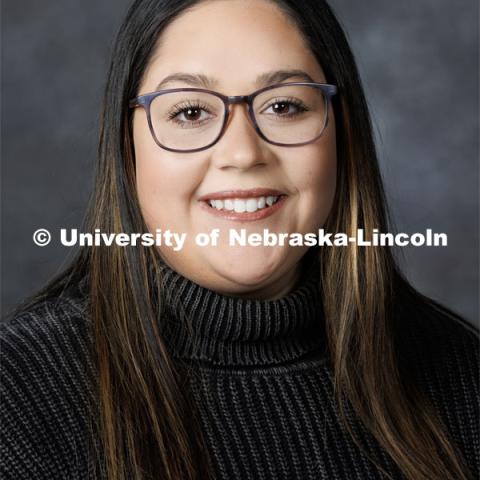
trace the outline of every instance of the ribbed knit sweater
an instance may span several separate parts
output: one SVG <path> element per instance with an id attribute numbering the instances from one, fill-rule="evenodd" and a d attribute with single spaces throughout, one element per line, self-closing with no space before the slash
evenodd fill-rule
<path id="1" fill-rule="evenodd" d="M 318 264 L 305 265 L 301 280 L 289 294 L 277 300 L 256 300 L 227 296 L 200 286 L 164 265 L 162 270 L 168 301 L 161 319 L 165 339 L 174 359 L 192 364 L 197 374 L 192 376 L 194 398 L 216 478 L 221 480 L 270 479 L 300 480 L 371 479 L 386 478 L 353 441 L 341 422 L 334 400 L 332 372 L 324 330 L 325 321 L 318 286 Z M 87 348 L 91 339 L 87 291 L 80 284 L 78 289 L 66 290 L 62 296 L 40 302 L 2 324 L 1 351 L 1 418 L 0 471 L 2 479 L 89 479 L 94 468 L 88 448 L 86 408 L 87 398 L 92 392 L 89 379 L 95 374 Z M 433 322 L 424 324 L 405 321 L 411 360 L 450 437 L 464 457 L 477 479 L 479 472 L 479 417 L 478 338 L 457 323 Z M 349 410 L 349 421 L 367 453 L 394 479 L 405 479 L 390 457 Z M 188 334 L 185 318 L 191 319 L 192 333 Z"/>

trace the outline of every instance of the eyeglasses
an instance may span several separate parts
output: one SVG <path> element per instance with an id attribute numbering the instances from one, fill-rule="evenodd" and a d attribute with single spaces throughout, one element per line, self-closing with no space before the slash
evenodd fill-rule
<path id="1" fill-rule="evenodd" d="M 186 153 L 204 150 L 214 145 L 225 132 L 230 112 L 230 104 L 246 103 L 248 107 L 248 116 L 255 130 L 261 138 L 270 144 L 287 147 L 304 145 L 315 141 L 322 135 L 328 123 L 328 108 L 331 97 L 337 93 L 337 87 L 333 85 L 309 82 L 292 82 L 272 85 L 256 91 L 249 95 L 235 96 L 226 96 L 214 91 L 197 88 L 182 88 L 168 89 L 142 95 L 129 101 L 129 108 L 141 107 L 145 109 L 150 130 L 154 140 L 161 148 L 169 151 Z"/>

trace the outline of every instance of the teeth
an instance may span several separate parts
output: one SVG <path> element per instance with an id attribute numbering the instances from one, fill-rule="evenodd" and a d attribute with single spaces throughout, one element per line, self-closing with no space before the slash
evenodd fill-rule
<path id="1" fill-rule="evenodd" d="M 230 199 L 225 199 L 224 202 L 224 209 L 229 210 L 234 210 L 234 201 Z"/>
<path id="2" fill-rule="evenodd" d="M 246 204 L 246 211 L 249 212 L 253 212 L 257 210 L 258 208 L 258 203 L 256 199 L 247 199 Z"/>
<path id="3" fill-rule="evenodd" d="M 254 212 L 267 206 L 271 206 L 278 200 L 279 196 L 269 196 L 265 197 L 245 198 L 241 198 L 243 199 L 236 198 L 220 200 L 209 200 L 210 206 L 219 210 L 225 210 L 234 211 L 238 213 L 249 212 Z"/>
<path id="4" fill-rule="evenodd" d="M 240 213 L 245 212 L 246 208 L 246 200 L 236 199 L 234 201 L 234 211 L 238 213 Z"/>

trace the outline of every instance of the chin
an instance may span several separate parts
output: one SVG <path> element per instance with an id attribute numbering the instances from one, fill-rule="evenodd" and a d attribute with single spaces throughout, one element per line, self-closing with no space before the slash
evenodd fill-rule
<path id="1" fill-rule="evenodd" d="M 271 278 L 285 265 L 285 259 L 281 252 L 275 252 L 271 249 L 257 248 L 254 247 L 250 248 L 245 247 L 240 249 L 233 249 L 218 257 L 212 263 L 216 265 L 217 272 L 233 285 L 237 284 L 240 292 L 244 289 L 242 287 L 252 288 L 261 287 L 268 283 Z"/>

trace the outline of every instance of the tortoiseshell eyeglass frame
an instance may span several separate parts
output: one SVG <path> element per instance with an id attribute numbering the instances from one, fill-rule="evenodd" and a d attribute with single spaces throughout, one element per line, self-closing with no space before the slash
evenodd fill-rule
<path id="1" fill-rule="evenodd" d="M 134 98 L 129 101 L 129 108 L 141 107 L 145 110 L 150 131 L 154 140 L 159 147 L 168 151 L 182 153 L 191 153 L 205 150 L 216 144 L 225 132 L 230 112 L 230 105 L 244 103 L 248 105 L 248 115 L 257 134 L 265 141 L 271 144 L 279 146 L 292 147 L 304 145 L 314 142 L 323 134 L 328 123 L 328 113 L 331 97 L 337 94 L 338 90 L 336 86 L 331 84 L 311 82 L 290 82 L 286 83 L 279 83 L 265 87 L 255 91 L 249 95 L 231 96 L 227 96 L 215 91 L 199 88 L 178 88 L 161 90 L 141 95 Z M 153 100 L 161 95 L 178 92 L 189 92 L 187 91 L 211 94 L 221 99 L 224 105 L 224 116 L 222 125 L 218 135 L 213 141 L 203 147 L 192 149 L 176 149 L 170 148 L 160 143 L 155 134 L 151 118 L 150 110 L 150 106 Z M 325 101 L 325 113 L 324 124 L 319 134 L 310 140 L 300 143 L 288 144 L 272 141 L 267 138 L 259 128 L 253 109 L 253 100 L 260 94 L 272 89 L 286 86 L 307 86 L 321 90 L 324 95 Z"/>

